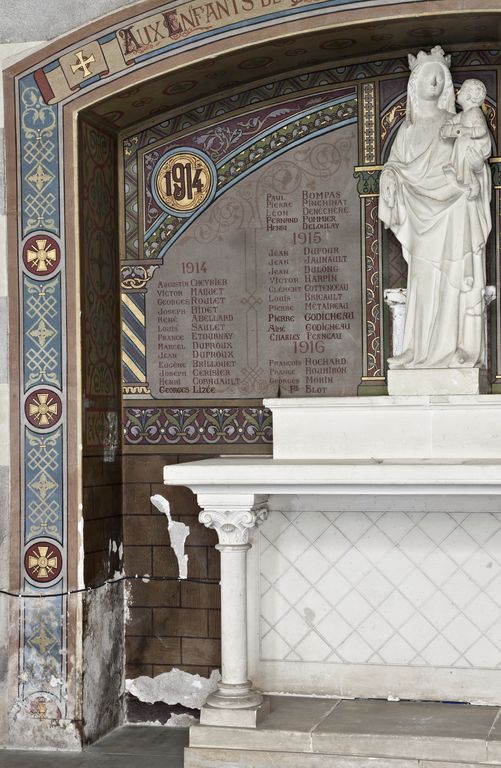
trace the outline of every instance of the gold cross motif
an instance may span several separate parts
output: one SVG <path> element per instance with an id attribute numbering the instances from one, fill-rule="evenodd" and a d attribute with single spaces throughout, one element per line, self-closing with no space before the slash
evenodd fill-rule
<path id="1" fill-rule="evenodd" d="M 45 323 L 42 318 L 37 328 L 32 329 L 29 333 L 31 337 L 36 339 L 40 347 L 44 348 L 47 341 L 48 341 L 55 335 L 55 331 L 51 330 Z M 41 268 L 39 271 L 43 271 Z"/>
<path id="2" fill-rule="evenodd" d="M 95 58 L 92 53 L 88 58 L 84 58 L 84 54 L 83 50 L 82 50 L 75 54 L 77 63 L 70 66 L 74 74 L 79 70 L 82 70 L 83 75 L 83 79 L 89 77 L 92 73 L 88 65 L 95 62 Z"/>
<path id="3" fill-rule="evenodd" d="M 57 260 L 57 253 L 51 242 L 45 239 L 36 240 L 36 247 L 28 248 L 27 255 L 28 264 L 33 265 L 38 272 L 44 272 Z"/>
<path id="4" fill-rule="evenodd" d="M 34 552 L 28 556 L 28 568 L 33 571 L 35 575 L 41 578 L 48 578 L 58 566 L 58 557 L 54 550 L 50 551 L 48 546 L 37 546 L 38 553 Z"/>
<path id="5" fill-rule="evenodd" d="M 36 483 L 35 482 L 31 483 L 31 487 L 35 488 L 36 491 L 38 491 L 40 498 L 44 501 L 53 489 L 57 488 L 57 484 L 55 483 L 44 473 L 40 477 Z M 30 555 L 30 567 L 33 565 L 32 558 Z M 43 549 L 39 547 L 39 553 Z"/>
<path id="6" fill-rule="evenodd" d="M 29 403 L 28 408 L 28 415 L 41 427 L 48 427 L 54 419 L 59 415 L 58 403 L 54 399 L 50 397 L 49 393 L 37 393 L 35 396 L 37 401 Z"/>
<path id="7" fill-rule="evenodd" d="M 33 182 L 39 192 L 43 189 L 45 185 L 52 180 L 53 176 L 46 173 L 45 172 L 42 165 L 40 163 L 37 167 L 36 172 L 29 177 L 28 178 L 29 181 Z"/>

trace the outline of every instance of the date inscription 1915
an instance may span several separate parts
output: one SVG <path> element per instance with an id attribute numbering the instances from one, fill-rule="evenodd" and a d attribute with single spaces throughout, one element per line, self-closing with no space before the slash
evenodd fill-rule
<path id="1" fill-rule="evenodd" d="M 202 157 L 190 152 L 179 152 L 169 156 L 160 167 L 156 176 L 156 188 L 157 196 L 167 208 L 178 214 L 190 213 L 200 207 L 209 197 L 214 185 L 213 173 L 210 167 Z"/>

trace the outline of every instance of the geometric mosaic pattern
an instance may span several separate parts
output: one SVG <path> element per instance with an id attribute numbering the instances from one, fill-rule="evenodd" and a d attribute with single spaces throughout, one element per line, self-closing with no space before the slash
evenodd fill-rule
<path id="1" fill-rule="evenodd" d="M 61 389 L 62 373 L 62 364 L 61 335 L 59 330 L 61 325 L 61 278 L 58 274 L 54 279 L 42 282 L 23 276 L 25 312 L 25 324 L 24 345 L 25 349 L 24 362 L 25 386 L 28 389 L 38 384 L 55 386 Z"/>
<path id="2" fill-rule="evenodd" d="M 26 492 L 25 541 L 29 541 L 35 537 L 48 534 L 62 543 L 63 526 L 60 512 L 63 498 L 62 453 L 62 429 L 60 428 L 48 435 L 35 433 L 26 428 L 25 452 L 27 461 Z"/>
<path id="3" fill-rule="evenodd" d="M 58 146 L 58 107 L 47 105 L 43 99 L 32 75 L 23 78 L 20 88 L 21 118 L 22 195 L 23 199 L 23 236 L 35 230 L 43 230 L 58 234 L 60 229 L 59 222 L 60 205 L 59 201 Z"/>
<path id="4" fill-rule="evenodd" d="M 268 409 L 256 407 L 225 407 L 221 408 L 195 407 L 125 407 L 124 412 L 124 440 L 127 445 L 232 445 L 266 444 L 272 445 L 272 416 Z"/>
<path id="5" fill-rule="evenodd" d="M 21 546 L 23 569 L 22 591 L 42 593 L 47 588 L 65 589 L 64 555 L 65 519 L 64 472 L 65 434 L 63 394 L 65 386 L 64 341 L 64 261 L 59 240 L 61 199 L 59 145 L 59 107 L 46 105 L 32 74 L 19 80 L 18 102 L 20 126 L 21 188 L 20 205 L 22 238 L 31 235 L 20 247 L 19 261 L 22 278 L 21 302 L 22 404 L 23 503 L 24 509 Z M 27 711 L 38 717 L 61 717 L 66 713 L 65 602 L 63 598 L 44 598 L 23 600 L 20 615 L 22 636 L 19 679 L 20 693 Z"/>
<path id="6" fill-rule="evenodd" d="M 260 657 L 264 660 L 393 665 L 494 669 L 501 669 L 501 513 L 277 512 L 272 514 L 260 529 L 260 568 L 261 580 Z"/>
<path id="7" fill-rule="evenodd" d="M 60 618 L 65 606 L 66 600 L 61 597 L 49 597 L 36 600 L 24 599 L 23 619 L 25 643 L 23 665 L 23 673 L 21 681 L 21 694 L 24 700 L 29 697 L 38 696 L 43 692 L 42 700 L 47 701 L 47 693 L 52 700 L 57 695 L 60 700 L 64 691 L 64 672 L 66 664 L 62 655 L 64 647 L 63 638 L 63 627 Z M 57 714 L 61 717 L 61 709 Z"/>

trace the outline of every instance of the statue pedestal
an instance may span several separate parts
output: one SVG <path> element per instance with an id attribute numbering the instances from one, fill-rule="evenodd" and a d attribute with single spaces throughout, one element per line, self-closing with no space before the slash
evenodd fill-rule
<path id="1" fill-rule="evenodd" d="M 489 389 L 486 370 L 475 368 L 461 368 L 453 369 L 446 368 L 442 369 L 405 369 L 389 370 L 387 375 L 388 391 L 389 396 L 452 395 L 472 395 L 487 394 Z"/>

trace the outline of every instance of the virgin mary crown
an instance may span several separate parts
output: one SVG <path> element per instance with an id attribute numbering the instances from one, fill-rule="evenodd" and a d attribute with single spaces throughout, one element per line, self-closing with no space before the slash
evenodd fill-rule
<path id="1" fill-rule="evenodd" d="M 411 72 L 419 65 L 426 63 L 438 62 L 449 69 L 451 62 L 451 55 L 445 55 L 443 49 L 438 45 L 431 49 L 430 53 L 421 50 L 416 56 L 409 54 L 408 57 L 409 67 Z"/>

